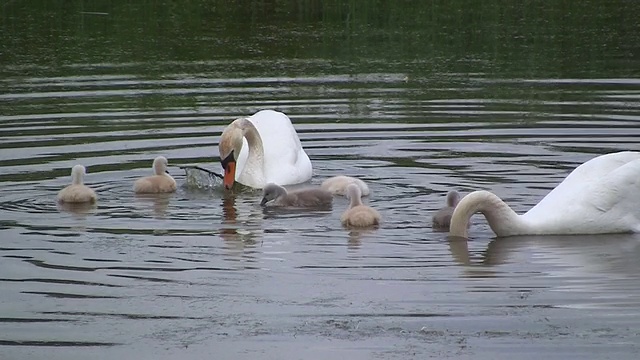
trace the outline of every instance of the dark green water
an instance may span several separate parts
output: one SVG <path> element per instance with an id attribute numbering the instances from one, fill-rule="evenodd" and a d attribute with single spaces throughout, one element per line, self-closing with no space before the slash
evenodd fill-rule
<path id="1" fill-rule="evenodd" d="M 444 193 L 453 188 L 465 193 L 481 188 L 495 192 L 520 213 L 532 207 L 576 166 L 601 153 L 640 149 L 640 1 L 537 2 L 533 1 L 14 1 L 0 3 L 0 359 L 198 359 L 206 357 L 228 359 L 409 359 L 413 358 L 634 359 L 640 357 L 640 297 L 639 240 L 638 235 L 495 238 L 483 217 L 474 218 L 470 242 L 453 242 L 431 229 L 431 214 L 444 204 Z M 385 221 L 377 231 L 358 233 L 341 228 L 339 218 L 348 201 L 336 197 L 332 211 L 275 214 L 261 210 L 258 193 L 248 191 L 232 194 L 188 188 L 179 165 L 199 164 L 219 171 L 217 139 L 229 121 L 269 107 L 288 113 L 313 164 L 313 185 L 334 174 L 362 177 L 373 191 L 367 203 L 379 210 Z M 70 167 L 79 163 L 88 167 L 86 181 L 99 195 L 98 207 L 85 213 L 68 212 L 55 206 L 56 192 L 68 183 Z M 130 189 L 135 178 L 149 174 L 151 162 L 156 155 L 165 155 L 180 187 L 172 196 L 135 197 Z"/>

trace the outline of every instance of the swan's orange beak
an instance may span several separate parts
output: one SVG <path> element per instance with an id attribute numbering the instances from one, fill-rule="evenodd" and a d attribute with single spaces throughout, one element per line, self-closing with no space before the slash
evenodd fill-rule
<path id="1" fill-rule="evenodd" d="M 235 180 L 236 161 L 228 161 L 224 169 L 224 177 L 223 182 L 225 189 L 229 190 L 233 187 Z"/>
<path id="2" fill-rule="evenodd" d="M 236 162 L 233 150 L 225 158 L 221 160 L 221 164 L 224 170 L 223 182 L 225 189 L 229 190 L 233 187 L 235 180 Z"/>

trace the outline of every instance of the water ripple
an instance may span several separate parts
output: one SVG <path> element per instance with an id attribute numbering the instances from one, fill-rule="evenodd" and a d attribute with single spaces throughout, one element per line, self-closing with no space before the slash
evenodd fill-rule
<path id="1" fill-rule="evenodd" d="M 273 339 L 274 334 L 353 341 L 380 338 L 458 341 L 451 338 L 516 339 L 570 337 L 598 341 L 613 336 L 629 342 L 634 336 L 620 331 L 639 324 L 633 312 L 638 302 L 638 240 L 629 235 L 574 239 L 536 238 L 496 241 L 484 218 L 474 218 L 471 230 L 478 240 L 455 243 L 431 229 L 431 214 L 443 205 L 446 192 L 454 188 L 463 193 L 483 188 L 497 193 L 520 213 L 533 206 L 577 165 L 600 153 L 622 150 L 639 150 L 640 81 L 634 78 L 558 79 L 501 79 L 479 71 L 472 74 L 452 72 L 402 73 L 374 60 L 369 71 L 354 74 L 321 59 L 300 59 L 268 64 L 247 59 L 235 62 L 215 61 L 156 64 L 168 67 L 161 76 L 137 75 L 144 63 L 66 64 L 64 76 L 47 67 L 9 66 L 0 102 L 6 110 L 0 116 L 0 258 L 3 314 L 1 347 L 114 347 L 129 343 L 197 343 L 209 340 Z M 273 108 L 289 114 L 314 165 L 313 186 L 334 175 L 356 175 L 368 183 L 373 193 L 364 201 L 379 210 L 384 218 L 379 230 L 345 230 L 339 218 L 348 205 L 347 198 L 336 197 L 331 211 L 281 211 L 259 207 L 260 192 L 247 189 L 225 192 L 218 179 L 180 168 L 197 165 L 220 173 L 217 142 L 223 129 L 232 120 L 264 108 Z M 158 155 L 166 156 L 180 188 L 171 195 L 136 196 L 131 189 L 136 178 L 151 174 L 151 160 Z M 96 190 L 99 198 L 96 207 L 68 208 L 56 204 L 56 193 L 69 183 L 70 167 L 79 163 L 88 167 L 84 182 Z M 290 69 L 281 76 L 264 76 L 252 70 L 255 66 Z M 585 333 L 577 336 L 560 329 L 565 319 Z M 595 331 L 587 318 L 612 331 Z M 37 70 L 37 76 L 19 74 L 27 69 Z"/>

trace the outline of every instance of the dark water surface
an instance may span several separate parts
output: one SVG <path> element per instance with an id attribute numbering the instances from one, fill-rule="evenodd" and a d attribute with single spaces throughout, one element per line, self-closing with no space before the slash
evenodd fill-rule
<path id="1" fill-rule="evenodd" d="M 402 2 L 378 2 L 366 9 L 351 2 L 226 2 L 17 1 L 2 3 L 0 63 L 0 359 L 325 359 L 498 358 L 531 359 L 638 359 L 640 353 L 640 235 L 495 238 L 482 217 L 474 218 L 470 242 L 454 241 L 431 229 L 431 214 L 443 205 L 446 191 L 492 190 L 519 212 L 528 210 L 579 164 L 601 153 L 640 149 L 640 35 L 636 2 L 586 1 L 579 6 L 516 5 L 499 1 L 394 5 Z M 332 211 L 280 213 L 262 210 L 257 191 L 200 190 L 188 187 L 180 165 L 199 164 L 219 171 L 217 140 L 227 123 L 267 107 L 288 113 L 314 166 L 313 185 L 339 173 L 363 178 L 373 191 L 368 203 L 380 211 L 385 223 L 376 231 L 353 232 L 341 228 L 339 218 L 348 201 L 337 197 Z M 70 167 L 79 163 L 87 167 L 86 183 L 98 191 L 98 207 L 81 212 L 57 208 L 55 196 L 69 181 Z M 180 187 L 174 195 L 137 197 L 131 192 L 134 179 L 149 174 L 153 157 L 164 154 Z"/>

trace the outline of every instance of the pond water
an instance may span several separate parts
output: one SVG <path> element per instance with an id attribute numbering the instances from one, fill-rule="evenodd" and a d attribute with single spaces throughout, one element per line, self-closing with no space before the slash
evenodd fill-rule
<path id="1" fill-rule="evenodd" d="M 199 359 L 205 357 L 243 359 L 409 358 L 636 359 L 640 354 L 640 234 L 495 238 L 482 216 L 473 217 L 470 241 L 454 241 L 431 229 L 431 215 L 444 204 L 446 191 L 493 191 L 520 213 L 530 208 L 579 164 L 601 153 L 640 149 L 640 37 L 636 4 L 587 1 L 584 9 L 500 7 L 500 1 L 480 10 L 470 3 L 459 19 L 446 6 L 376 9 L 364 13 L 328 7 L 323 18 L 313 4 L 272 9 L 260 1 L 247 8 L 220 9 L 221 2 L 110 2 L 88 1 L 28 5 L 16 1 L 3 5 L 0 75 L 0 351 L 1 359 Z M 380 211 L 384 220 L 380 229 L 359 232 L 342 229 L 339 219 L 348 200 L 336 197 L 332 211 L 274 212 L 261 209 L 259 192 L 240 188 L 229 192 L 188 187 L 182 165 L 200 165 L 220 172 L 217 142 L 224 127 L 234 119 L 267 108 L 288 113 L 315 168 L 311 185 L 340 174 L 362 177 L 373 191 L 366 202 Z M 88 167 L 85 182 L 97 191 L 98 207 L 79 212 L 58 208 L 55 198 L 76 163 Z M 166 156 L 180 189 L 172 195 L 134 196 L 133 180 L 151 173 L 151 162 L 156 155 Z"/>

